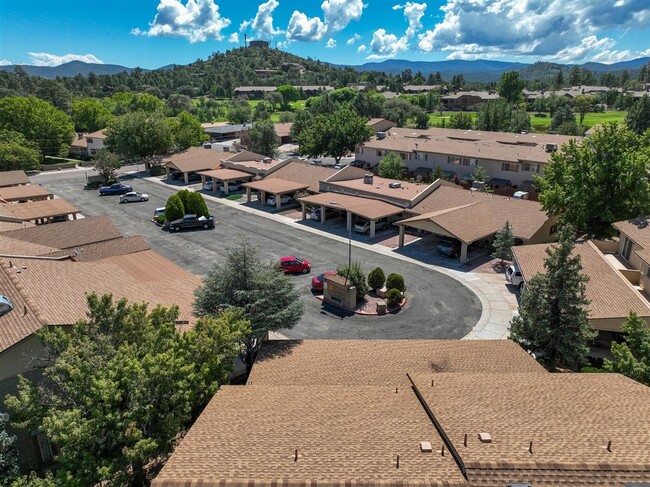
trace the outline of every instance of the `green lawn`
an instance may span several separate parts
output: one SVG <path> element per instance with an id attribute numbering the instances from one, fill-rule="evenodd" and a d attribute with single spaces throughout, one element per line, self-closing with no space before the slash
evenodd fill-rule
<path id="1" fill-rule="evenodd" d="M 458 113 L 459 112 L 448 111 L 444 111 L 441 116 L 439 112 L 431 113 L 429 116 L 429 122 L 431 126 L 437 126 L 441 124 L 442 120 L 445 120 L 445 123 L 448 123 L 450 115 L 454 113 Z M 476 112 L 469 112 L 472 116 L 473 121 L 477 120 L 476 119 Z"/>

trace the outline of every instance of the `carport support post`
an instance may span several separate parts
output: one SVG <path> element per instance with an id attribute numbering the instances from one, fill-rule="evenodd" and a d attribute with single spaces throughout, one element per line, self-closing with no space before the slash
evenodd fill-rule
<path id="1" fill-rule="evenodd" d="M 251 201 L 251 188 L 249 187 L 247 187 L 246 190 L 247 203 L 250 203 Z"/>
<path id="2" fill-rule="evenodd" d="M 185 184 L 189 184 L 189 173 L 187 172 L 182 173 L 184 174 L 184 180 Z"/>
<path id="3" fill-rule="evenodd" d="M 302 208 L 302 220 L 306 220 L 307 216 L 306 215 L 307 211 L 306 208 L 306 204 L 305 202 L 301 202 Z"/>
<path id="4" fill-rule="evenodd" d="M 171 172 L 169 166 L 167 166 L 165 167 L 166 175 L 166 179 L 169 180 L 171 176 Z"/>
<path id="5" fill-rule="evenodd" d="M 403 225 L 399 225 L 399 248 L 403 247 L 404 245 L 405 230 L 405 226 Z"/>
<path id="6" fill-rule="evenodd" d="M 276 202 L 276 208 L 277 210 L 281 210 L 281 199 L 282 195 L 280 194 L 275 194 Z"/>
<path id="7" fill-rule="evenodd" d="M 206 176 L 202 175 L 201 176 L 201 188 L 202 186 L 202 189 L 205 184 L 206 180 Z"/>
<path id="8" fill-rule="evenodd" d="M 352 214 L 348 209 L 347 214 L 347 225 L 346 223 L 347 231 L 350 233 L 352 229 Z"/>
<path id="9" fill-rule="evenodd" d="M 266 193 L 265 191 L 260 191 L 260 197 L 262 206 L 263 205 L 265 205 L 267 200 Z"/>
<path id="10" fill-rule="evenodd" d="M 217 192 L 217 180 L 215 178 L 211 178 L 212 184 L 212 192 L 215 193 Z"/>
<path id="11" fill-rule="evenodd" d="M 321 224 L 323 224 L 323 226 L 326 222 L 326 208 L 323 206 L 320 207 L 321 211 Z"/>
<path id="12" fill-rule="evenodd" d="M 372 219 L 370 221 L 370 238 L 373 239 L 375 238 L 376 224 L 376 220 Z"/>
<path id="13" fill-rule="evenodd" d="M 461 248 L 460 259 L 461 264 L 465 264 L 468 262 L 467 255 L 468 247 L 467 243 L 463 241 L 461 244 Z"/>
<path id="14" fill-rule="evenodd" d="M 227 196 L 229 193 L 229 180 L 225 180 L 223 181 L 224 187 L 224 192 Z"/>

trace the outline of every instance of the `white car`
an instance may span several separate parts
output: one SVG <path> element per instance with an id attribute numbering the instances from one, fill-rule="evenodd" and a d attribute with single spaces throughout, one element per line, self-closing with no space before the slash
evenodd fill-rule
<path id="1" fill-rule="evenodd" d="M 153 217 L 155 218 L 161 215 L 164 215 L 165 211 L 165 207 L 158 207 L 160 208 L 156 208 L 154 211 Z"/>
<path id="2" fill-rule="evenodd" d="M 213 187 L 213 182 L 210 180 L 203 184 L 203 190 L 210 191 L 212 191 Z"/>
<path id="3" fill-rule="evenodd" d="M 524 281 L 523 276 L 519 268 L 511 264 L 506 270 L 505 275 L 507 281 L 511 284 L 521 289 L 522 289 L 524 285 Z"/>
<path id="4" fill-rule="evenodd" d="M 241 190 L 242 188 L 239 184 L 229 183 L 228 186 L 228 192 L 236 192 Z M 217 187 L 217 191 L 224 192 L 225 192 L 225 185 L 222 185 Z"/>
<path id="5" fill-rule="evenodd" d="M 149 195 L 136 192 L 128 192 L 120 196 L 120 203 L 137 202 L 143 202 L 149 200 Z"/>
<path id="6" fill-rule="evenodd" d="M 290 197 L 285 195 L 281 195 L 280 201 L 281 205 L 289 204 L 293 204 L 294 202 L 293 198 Z M 270 196 L 267 201 L 267 205 L 272 206 L 276 206 L 276 200 L 274 196 Z"/>

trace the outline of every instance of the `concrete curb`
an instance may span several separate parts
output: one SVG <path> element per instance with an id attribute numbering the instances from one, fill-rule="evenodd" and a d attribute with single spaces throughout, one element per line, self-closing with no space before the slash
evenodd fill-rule
<path id="1" fill-rule="evenodd" d="M 505 297 L 489 283 L 473 272 L 464 272 L 421 262 L 413 258 L 396 253 L 391 249 L 381 245 L 352 241 L 352 246 L 378 253 L 448 275 L 462 284 L 473 292 L 480 301 L 482 308 L 481 317 L 474 327 L 463 339 L 507 339 L 509 334 L 509 325 L 514 313 Z M 348 244 L 348 238 L 336 235 L 320 230 L 298 224 L 295 220 L 281 215 L 266 213 L 223 198 L 218 198 L 202 193 L 205 198 L 216 203 L 235 208 L 239 210 L 278 222 L 316 235 L 343 243 Z M 168 185 L 158 177 L 146 177 L 145 179 L 173 190 L 186 189 L 193 191 L 193 188 L 180 188 Z"/>

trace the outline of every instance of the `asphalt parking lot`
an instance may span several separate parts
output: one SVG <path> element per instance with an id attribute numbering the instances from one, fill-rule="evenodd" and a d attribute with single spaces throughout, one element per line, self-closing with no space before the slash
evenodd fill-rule
<path id="1" fill-rule="evenodd" d="M 257 247 L 262 257 L 274 261 L 285 255 L 292 255 L 309 260 L 312 265 L 312 274 L 292 276 L 305 304 L 305 313 L 300 323 L 292 329 L 280 331 L 290 338 L 373 339 L 404 338 L 457 339 L 467 334 L 481 317 L 481 306 L 478 298 L 466 287 L 451 277 L 392 257 L 355 247 L 352 251 L 352 258 L 361 262 L 366 272 L 377 266 L 382 267 L 385 273 L 398 272 L 404 276 L 410 303 L 397 314 L 378 317 L 361 316 L 345 314 L 334 308 L 326 307 L 312 295 L 310 288 L 311 277 L 321 272 L 332 269 L 348 260 L 348 246 L 343 243 L 207 200 L 208 207 L 218 221 L 214 230 L 200 230 L 171 234 L 162 230 L 150 221 L 154 208 L 163 206 L 175 189 L 129 175 L 121 178 L 137 191 L 148 194 L 151 200 L 141 203 L 119 204 L 119 196 L 98 197 L 98 190 L 83 191 L 85 174 L 78 171 L 69 173 L 41 174 L 31 179 L 79 208 L 85 216 L 108 215 L 124 235 L 142 235 L 158 253 L 196 274 L 205 274 L 215 262 L 223 260 L 226 248 L 235 246 L 245 237 Z"/>

